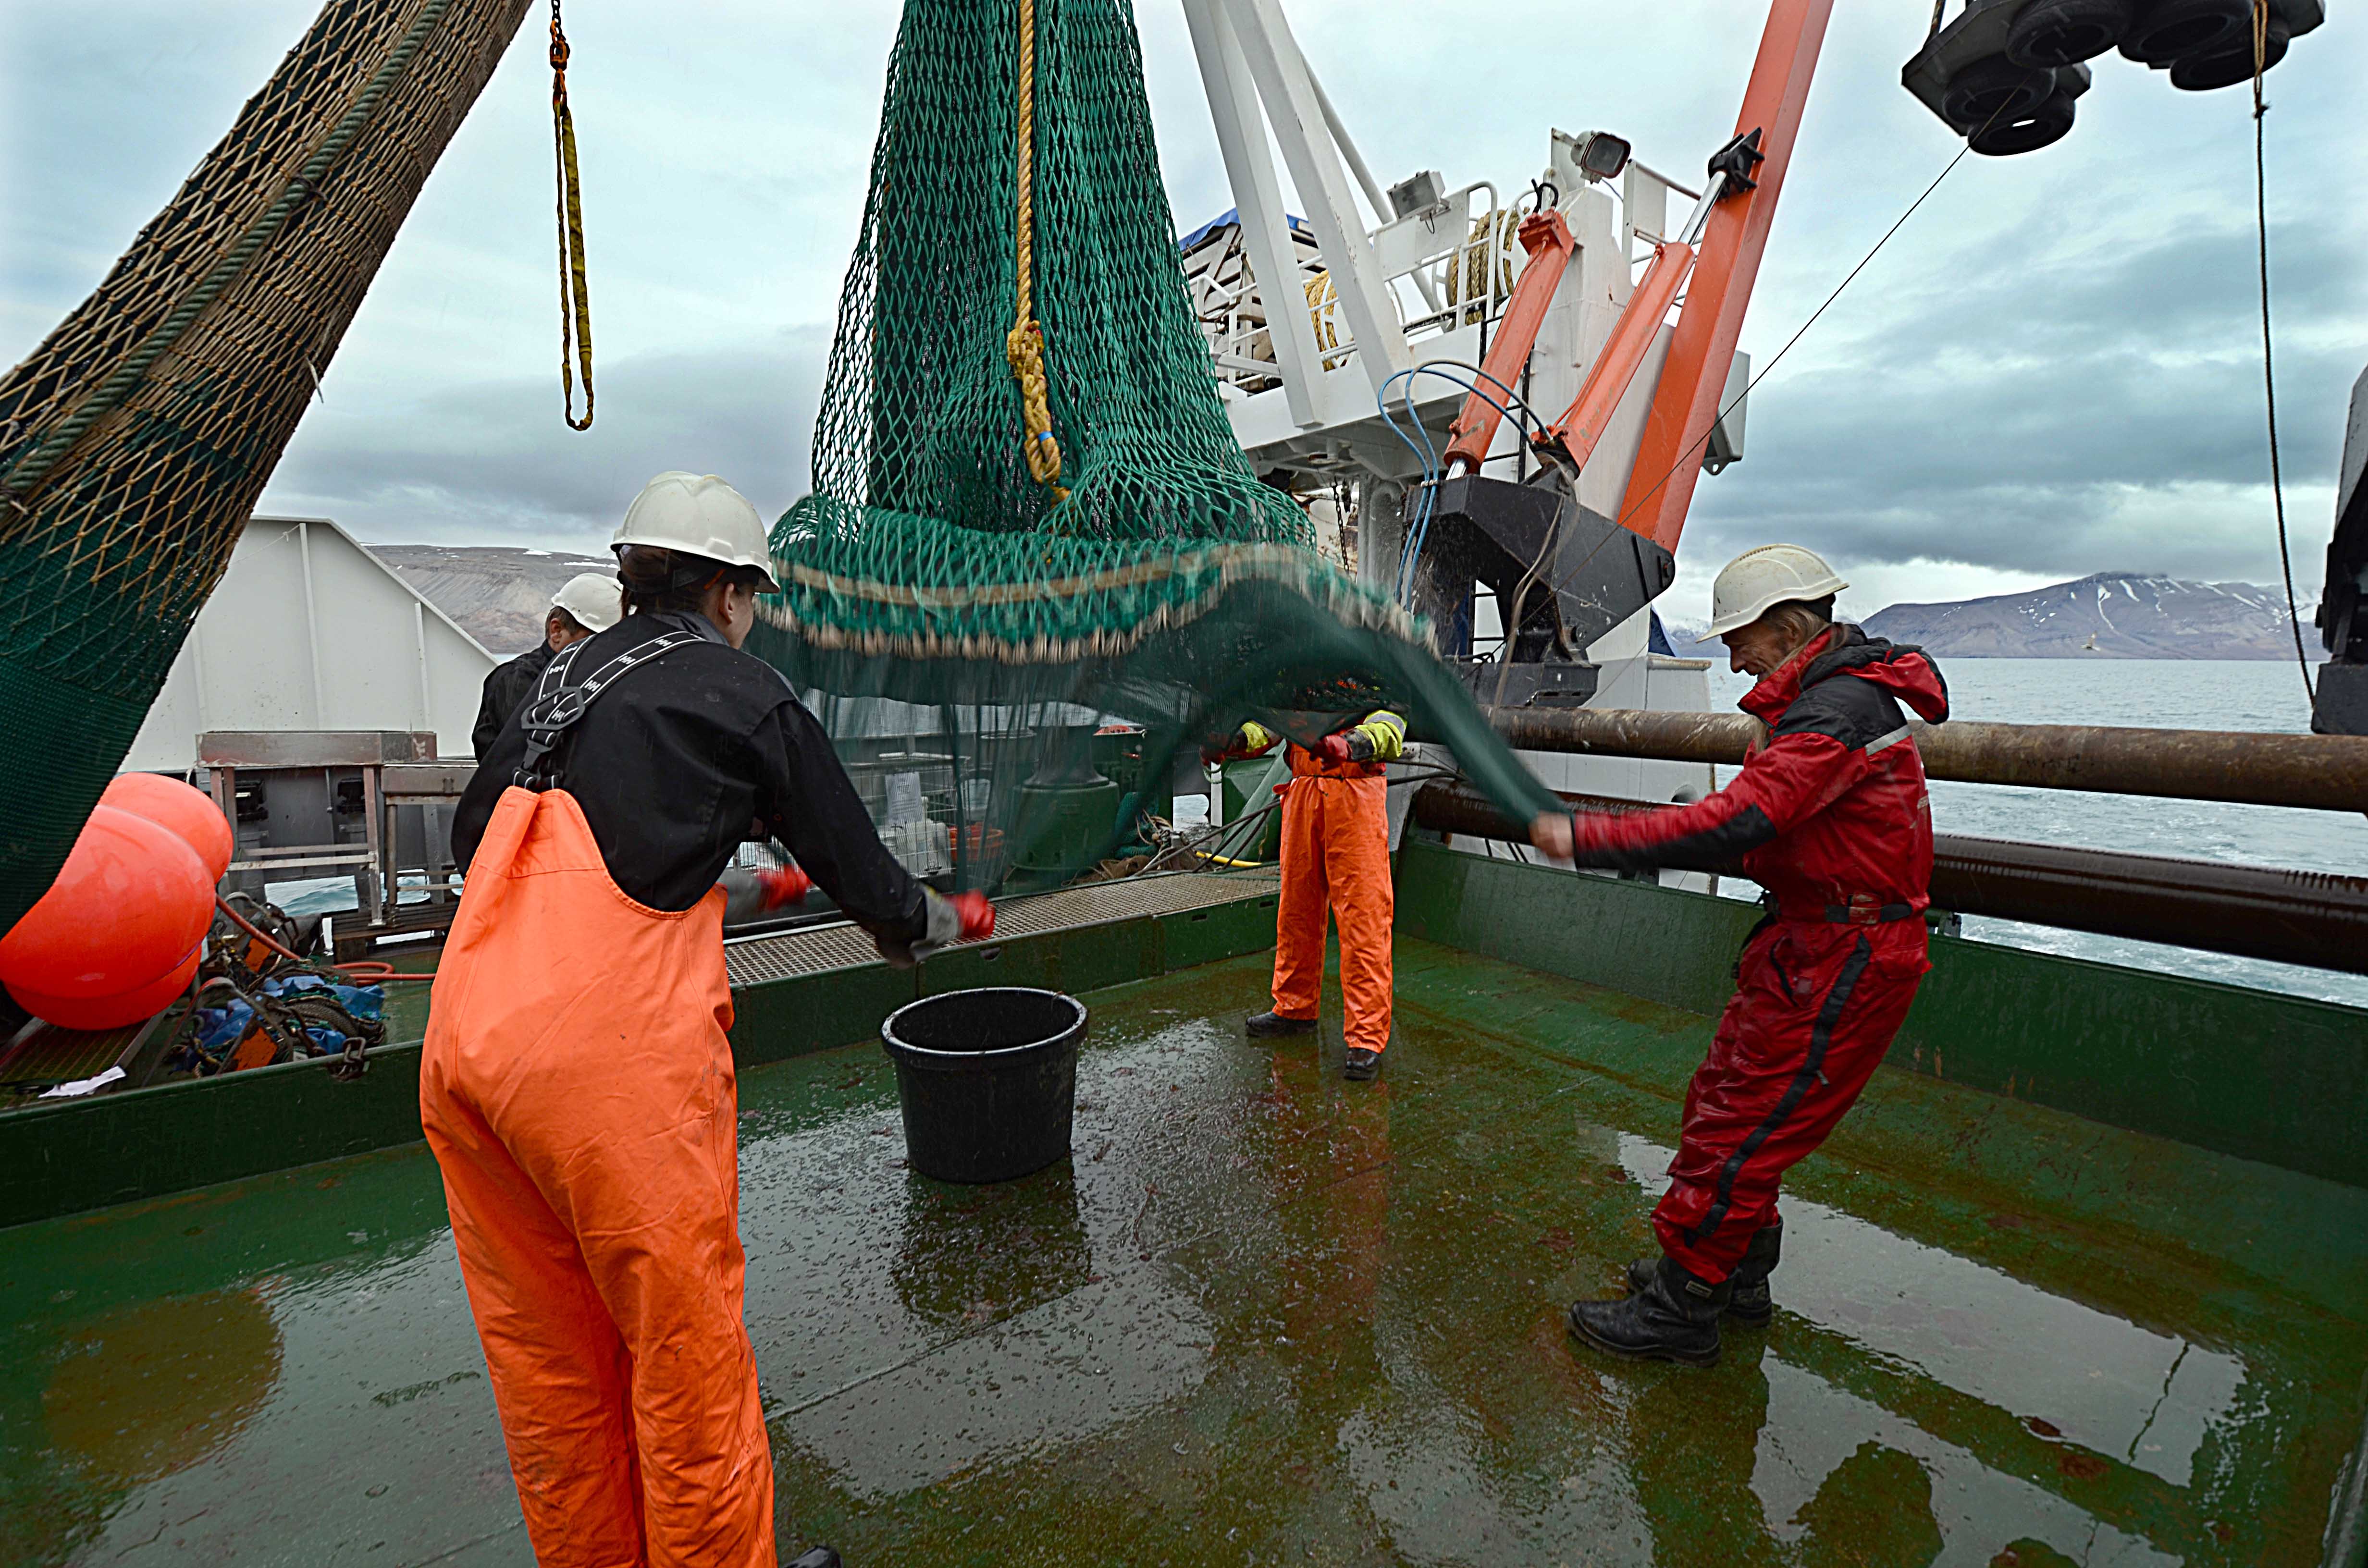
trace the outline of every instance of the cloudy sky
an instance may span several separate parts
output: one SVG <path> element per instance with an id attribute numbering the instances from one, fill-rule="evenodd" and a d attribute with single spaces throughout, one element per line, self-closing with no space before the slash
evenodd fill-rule
<path id="1" fill-rule="evenodd" d="M 840 280 L 859 221 L 896 6 L 876 0 L 810 5 L 722 0 L 579 0 L 569 10 L 598 350 L 599 420 L 586 436 L 560 423 L 547 82 L 539 17 L 531 17 L 432 178 L 264 498 L 267 508 L 335 516 L 367 540 L 598 547 L 643 477 L 670 466 L 724 472 L 771 515 L 806 488 L 806 447 Z M 1751 397 L 1748 460 L 1700 489 L 1668 611 L 1698 616 L 1717 563 L 1746 544 L 1783 537 L 1827 551 L 1856 585 L 1856 608 L 2007 590 L 2111 568 L 2273 583 L 2277 567 L 2261 412 L 2248 93 L 2177 94 L 2160 75 L 2108 57 L 2066 142 L 2023 159 L 1968 159 Z M 1296 33 L 1381 177 L 1428 167 L 1517 188 L 1543 166 L 1550 127 L 1617 129 L 1656 167 L 1695 170 L 1732 127 L 1763 12 L 1741 0 L 1465 0 L 1452 36 L 1431 0 L 1286 0 Z M 0 349 L 17 359 L 81 299 L 225 127 L 313 14 L 315 0 L 0 0 Z M 2368 14 L 2346 5 L 2270 76 L 2269 177 L 2283 437 L 2298 588 L 2316 598 L 2348 389 L 2368 358 L 2368 212 L 2326 181 L 2357 142 L 2347 116 L 2368 73 Z M 1839 6 L 1743 342 L 1763 365 L 1960 145 L 1896 82 L 1923 29 L 1918 3 Z M 1231 205 L 1180 14 L 1170 0 L 1139 6 L 1168 200 L 1187 226 Z"/>

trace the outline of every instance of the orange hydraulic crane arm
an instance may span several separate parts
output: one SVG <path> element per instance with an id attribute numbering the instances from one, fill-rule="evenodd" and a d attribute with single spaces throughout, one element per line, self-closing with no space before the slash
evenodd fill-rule
<path id="1" fill-rule="evenodd" d="M 1508 390 L 1517 387 L 1551 301 L 1577 247 L 1575 239 L 1559 210 L 1545 207 L 1523 220 L 1517 233 L 1529 258 L 1517 282 L 1484 363 L 1480 380 L 1473 387 L 1450 431 L 1451 442 L 1443 456 L 1448 473 L 1477 470 L 1497 433 Z"/>
<path id="2" fill-rule="evenodd" d="M 1699 453 L 1713 424 L 1830 10 L 1832 0 L 1774 0 L 1734 140 L 1712 162 L 1712 181 L 1679 238 L 1663 241 L 1569 409 L 1535 438 L 1543 451 L 1583 468 L 1639 371 L 1679 291 L 1695 277 L 1655 397 L 1619 521 L 1666 549 L 1673 549 L 1691 501 Z M 1477 471 L 1501 423 L 1504 390 L 1515 385 L 1576 246 L 1561 214 L 1549 209 L 1525 219 L 1518 233 L 1529 256 L 1474 390 L 1452 426 L 1443 465 L 1449 474 Z"/>
<path id="3" fill-rule="evenodd" d="M 1505 670 L 1522 667 L 1531 693 L 1577 693 L 1571 673 L 1588 647 L 1648 605 L 1675 577 L 1674 551 L 1719 405 L 1834 0 L 1772 0 L 1735 137 L 1710 162 L 1711 184 L 1678 237 L 1663 241 L 1569 410 L 1534 442 L 1547 461 L 1523 481 L 1483 475 L 1478 470 L 1501 417 L 1486 385 L 1477 389 L 1455 424 L 1444 470 L 1422 492 L 1420 541 L 1437 530 L 1437 555 L 1458 574 L 1489 582 L 1507 621 L 1507 642 L 1494 668 L 1497 701 L 1506 701 Z M 1610 517 L 1581 503 L 1575 480 L 1640 370 L 1681 287 L 1687 290 L 1618 514 Z M 1501 390 L 1515 383 L 1574 248 L 1557 214 L 1540 213 L 1520 233 L 1532 254 L 1486 358 L 1486 374 Z"/>
<path id="4" fill-rule="evenodd" d="M 1699 256 L 1617 520 L 1665 550 L 1675 550 L 1701 469 L 1701 455 L 1721 411 L 1719 407 L 1834 0 L 1773 0 L 1733 141 L 1711 165 L 1730 187 L 1709 210 Z"/>
<path id="5" fill-rule="evenodd" d="M 1584 468 L 1642 366 L 1661 324 L 1697 260 L 1697 245 L 1714 209 L 1724 199 L 1753 188 L 1747 167 L 1754 154 L 1746 139 L 1731 144 L 1713 162 L 1710 183 L 1677 237 L 1660 242 L 1645 276 L 1637 281 L 1621 317 L 1569 408 L 1534 438 L 1543 452 L 1563 456 L 1576 468 Z"/>
<path id="6" fill-rule="evenodd" d="M 1696 258 L 1692 246 L 1680 239 L 1662 242 L 1644 278 L 1638 281 L 1622 313 L 1568 410 L 1538 437 L 1538 445 L 1549 449 L 1558 447 L 1575 467 L 1584 467 L 1641 367 L 1659 326 Z"/>

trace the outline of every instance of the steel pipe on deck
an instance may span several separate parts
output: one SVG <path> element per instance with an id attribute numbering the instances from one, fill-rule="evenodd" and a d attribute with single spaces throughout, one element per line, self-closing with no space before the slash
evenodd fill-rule
<path id="1" fill-rule="evenodd" d="M 2265 733 L 2097 726 L 2025 725 L 1953 721 L 1941 725 L 1910 724 L 1929 778 L 1964 782 L 2368 812 L 2368 736 Z M 1487 709 L 1493 726 L 1515 749 L 1739 765 L 1765 731 L 1748 715 L 1588 709 Z"/>
<path id="2" fill-rule="evenodd" d="M 1939 834 L 1930 894 L 1938 909 L 2356 973 L 2368 973 L 2368 879 Z M 1411 812 L 1416 824 L 1434 831 L 1526 843 L 1528 831 L 1507 822 L 1483 796 L 1460 786 L 1433 783 L 1417 791 Z M 1576 811 L 1622 813 L 1659 808 L 1633 801 L 1565 794 Z M 1740 867 L 1726 867 L 1720 874 L 1741 876 Z"/>

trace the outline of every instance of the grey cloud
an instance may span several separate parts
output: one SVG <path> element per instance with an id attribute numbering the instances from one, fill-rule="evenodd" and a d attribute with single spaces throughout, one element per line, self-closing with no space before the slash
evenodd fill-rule
<path id="1" fill-rule="evenodd" d="M 264 497 L 265 509 L 326 514 L 373 541 L 517 540 L 521 542 L 596 545 L 604 540 L 625 503 L 653 473 L 672 468 L 720 473 L 746 493 L 769 517 L 807 489 L 807 455 L 828 339 L 827 328 L 788 328 L 744 348 L 638 357 L 599 366 L 597 415 L 591 431 L 577 434 L 562 425 L 557 375 L 460 384 L 429 393 L 393 417 L 375 408 L 349 415 L 337 412 L 336 381 L 299 430 Z"/>
<path id="2" fill-rule="evenodd" d="M 794 6 L 613 0 L 570 17 L 602 358 L 600 419 L 586 437 L 559 425 L 552 304 L 547 69 L 529 24 L 430 182 L 265 499 L 269 506 L 333 514 L 370 538 L 598 545 L 624 499 L 655 469 L 688 465 L 729 474 L 769 512 L 802 492 L 830 311 L 860 209 L 895 0 L 845 0 L 821 29 Z M 2134 67 L 2109 66 L 2069 140 L 2032 159 L 1966 163 L 1754 396 L 1748 461 L 1701 487 L 1685 557 L 1691 566 L 1780 532 L 1869 563 L 1928 559 L 2061 576 L 2121 566 L 2260 582 L 2274 575 L 2253 345 L 2248 125 L 2237 95 L 2178 96 Z M 81 298 L 302 30 L 316 0 L 195 0 L 99 9 L 0 0 L 1 330 L 21 352 Z M 1725 0 L 1669 0 L 1611 24 L 1579 26 L 1552 0 L 1489 0 L 1494 36 L 1531 40 L 1519 68 L 1488 74 L 1486 113 L 1439 78 L 1440 11 L 1407 0 L 1284 0 L 1295 29 L 1384 180 L 1424 166 L 1517 189 L 1544 157 L 1546 127 L 1615 126 L 1654 164 L 1684 174 L 1725 136 L 1758 36 Z M 2362 219 L 2309 191 L 2313 153 L 2344 143 L 2363 21 L 2344 10 L 2279 71 L 2271 142 L 2272 204 L 2295 193 L 2274 239 L 2286 457 L 2301 575 L 2315 585 L 2341 403 L 2368 344 Z M 1920 17 L 1865 6 L 1839 8 L 1744 342 L 1763 361 L 1954 149 L 1948 135 L 1895 85 Z M 1166 2 L 1140 9 L 1163 169 L 1180 221 L 1206 219 L 1230 203 L 1179 11 Z"/>
<path id="3" fill-rule="evenodd" d="M 2266 581 L 2275 571 L 2251 232 L 2235 226 L 2180 232 L 2100 255 L 2016 259 L 2004 241 L 1979 241 L 1945 279 L 1870 301 L 1874 324 L 1839 342 L 1803 341 L 1809 369 L 1779 372 L 1753 394 L 1747 462 L 1699 492 L 1697 536 L 1721 542 L 1780 535 L 1859 560 L 1940 559 L 2009 570 L 2074 574 L 2108 567 Z M 2299 582 L 2316 585 L 2345 403 L 2368 334 L 2340 330 L 2368 322 L 2368 296 L 2344 236 L 2296 223 L 2272 231 L 2274 300 L 2282 323 L 2279 364 L 2282 449 Z"/>

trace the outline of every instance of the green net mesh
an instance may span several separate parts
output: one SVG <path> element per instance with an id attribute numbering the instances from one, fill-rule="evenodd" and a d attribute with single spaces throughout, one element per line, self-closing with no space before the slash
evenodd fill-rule
<path id="1" fill-rule="evenodd" d="M 1132 14 L 1110 0 L 1039 0 L 1034 7 L 1032 283 L 1065 497 L 1030 473 L 1022 398 L 1005 353 L 1018 288 L 1019 0 L 908 0 L 893 57 L 862 231 L 847 282 L 812 460 L 814 492 L 780 519 L 772 540 L 784 593 L 764 602 L 751 647 L 776 664 L 820 712 L 907 865 L 973 887 L 1036 886 L 1078 874 L 1134 836 L 1203 744 L 1250 716 L 1306 740 L 1373 705 L 1406 710 L 1505 809 L 1525 819 L 1553 800 L 1505 749 L 1431 651 L 1422 623 L 1319 558 L 1301 506 L 1253 475 L 1231 433 L 1187 297 L 1161 186 Z"/>
<path id="2" fill-rule="evenodd" d="M 0 381 L 0 933 L 45 892 L 144 718 L 409 207 L 520 21 L 528 0 L 330 0 L 228 131 L 84 302 Z"/>

